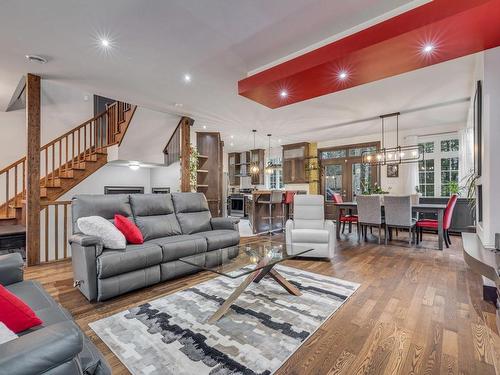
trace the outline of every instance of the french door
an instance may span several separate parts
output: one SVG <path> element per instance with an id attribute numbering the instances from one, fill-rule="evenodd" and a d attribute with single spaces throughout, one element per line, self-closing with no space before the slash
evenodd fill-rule
<path id="1" fill-rule="evenodd" d="M 379 167 L 361 163 L 361 152 L 369 147 L 377 147 L 377 144 L 369 145 L 363 145 L 349 145 L 331 149 L 321 150 L 319 152 L 321 169 L 321 189 L 322 193 L 325 197 L 325 214 L 328 219 L 334 219 L 335 213 L 335 208 L 333 204 L 333 193 L 339 193 L 345 202 L 354 200 L 356 196 L 362 194 L 364 190 L 378 182 Z"/>

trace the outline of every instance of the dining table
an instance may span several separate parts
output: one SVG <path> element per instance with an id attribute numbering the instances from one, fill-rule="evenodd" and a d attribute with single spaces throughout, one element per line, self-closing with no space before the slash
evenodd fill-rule
<path id="1" fill-rule="evenodd" d="M 446 208 L 446 204 L 436 204 L 421 203 L 412 205 L 412 212 L 417 213 L 432 213 L 437 215 L 438 227 L 438 249 L 443 251 L 443 243 L 444 235 L 443 224 L 444 212 Z M 341 203 L 333 203 L 336 208 L 337 223 L 340 223 L 340 220 L 343 210 L 347 211 L 349 216 L 357 212 L 357 202 L 343 202 Z M 336 225 L 336 233 L 337 239 L 340 239 L 340 225 Z M 382 204 L 382 210 L 384 210 L 383 202 Z"/>

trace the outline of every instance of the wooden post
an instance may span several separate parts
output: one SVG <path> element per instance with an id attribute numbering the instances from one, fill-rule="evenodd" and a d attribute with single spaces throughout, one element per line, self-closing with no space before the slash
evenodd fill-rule
<path id="1" fill-rule="evenodd" d="M 181 154 L 180 158 L 181 162 L 181 192 L 191 192 L 190 179 L 189 162 L 191 150 L 190 135 L 190 128 L 194 121 L 194 120 L 188 117 L 184 117 L 181 119 L 180 130 L 180 135 L 181 139 L 180 143 L 181 147 Z"/>
<path id="2" fill-rule="evenodd" d="M 26 128 L 27 132 L 26 185 L 26 240 L 27 262 L 28 266 L 35 265 L 40 263 L 40 144 L 41 122 L 41 77 L 31 74 L 27 74 L 26 83 Z"/>

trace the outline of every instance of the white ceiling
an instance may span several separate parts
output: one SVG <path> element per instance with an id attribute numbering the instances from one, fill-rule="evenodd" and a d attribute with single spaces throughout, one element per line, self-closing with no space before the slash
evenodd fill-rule
<path id="1" fill-rule="evenodd" d="M 112 97 L 158 110 L 187 114 L 196 119 L 195 127 L 221 131 L 229 151 L 251 147 L 251 129 L 258 129 L 258 146 L 267 147 L 266 133 L 272 132 L 276 143 L 279 137 L 283 143 L 307 140 L 318 140 L 379 132 L 378 120 L 340 126 L 336 125 L 373 117 L 383 113 L 408 110 L 438 105 L 438 107 L 406 114 L 402 123 L 403 127 L 434 126 L 465 121 L 468 104 L 459 100 L 470 96 L 474 58 L 467 57 L 278 109 L 272 110 L 237 95 L 237 81 L 251 71 L 325 39 L 390 12 L 395 13 L 423 1 L 385 0 L 300 0 L 155 0 L 142 1 L 132 0 L 70 0 L 60 1 L 0 0 L 0 109 L 5 108 L 22 74 L 29 72 L 42 74 L 43 78 L 68 83 L 97 94 Z M 44 65 L 28 64 L 23 57 L 28 53 L 46 56 L 50 62 Z M 112 47 L 107 54 L 97 45 L 101 34 L 112 40 Z M 185 73 L 191 73 L 192 82 L 186 85 L 182 78 Z M 174 103 L 183 103 L 183 108 L 175 107 Z M 446 102 L 455 103 L 439 107 Z"/>

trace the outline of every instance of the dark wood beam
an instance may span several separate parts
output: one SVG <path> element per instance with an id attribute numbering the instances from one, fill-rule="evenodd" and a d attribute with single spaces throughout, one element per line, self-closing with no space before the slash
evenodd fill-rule
<path id="1" fill-rule="evenodd" d="M 40 146 L 41 124 L 41 79 L 38 75 L 27 74 L 26 79 L 26 128 L 27 132 L 26 185 L 26 240 L 27 262 L 28 266 L 35 265 L 40 263 Z"/>
<path id="2" fill-rule="evenodd" d="M 183 117 L 180 124 L 181 150 L 180 160 L 181 162 L 181 192 L 187 192 L 191 191 L 190 180 L 189 161 L 191 152 L 190 133 L 190 128 L 193 124 L 194 120 L 188 117 Z"/>

